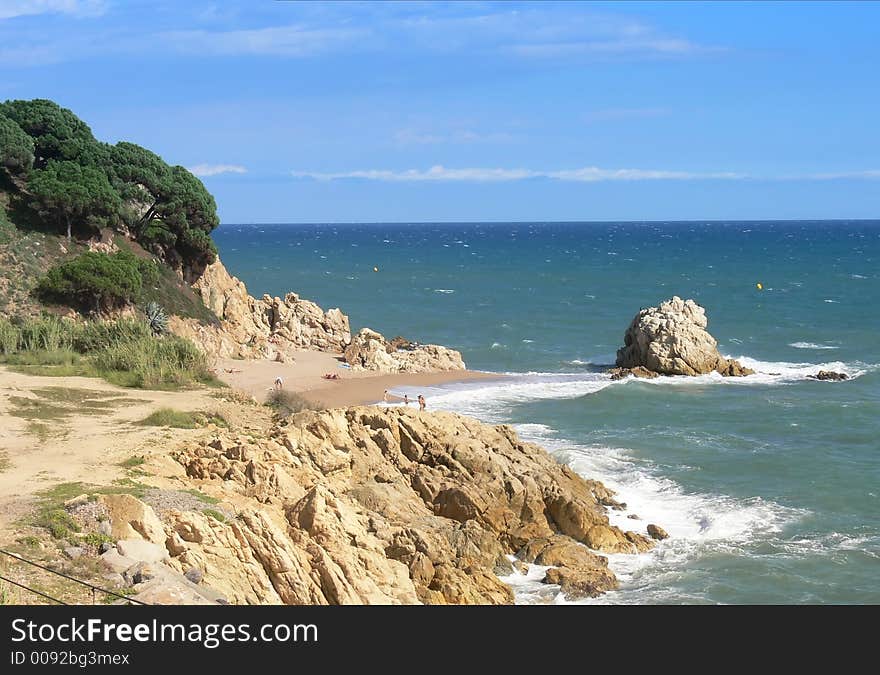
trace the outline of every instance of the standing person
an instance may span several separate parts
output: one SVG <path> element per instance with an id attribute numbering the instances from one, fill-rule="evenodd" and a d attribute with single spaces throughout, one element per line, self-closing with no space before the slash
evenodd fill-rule
<path id="1" fill-rule="evenodd" d="M 418 401 L 420 410 L 425 410 L 426 406 L 426 402 L 424 397 L 420 394 L 417 399 Z"/>
<path id="2" fill-rule="evenodd" d="M 279 377 L 276 377 L 274 383 L 274 389 L 279 390 L 283 389 L 283 380 L 281 376 L 277 376 Z"/>
<path id="3" fill-rule="evenodd" d="M 388 401 L 388 389 L 384 390 L 383 399 L 383 401 L 387 403 Z"/>
<path id="4" fill-rule="evenodd" d="M 404 399 L 403 397 L 404 404 L 408 406 L 408 405 L 410 401 L 408 397 L 408 394 L 404 394 Z"/>

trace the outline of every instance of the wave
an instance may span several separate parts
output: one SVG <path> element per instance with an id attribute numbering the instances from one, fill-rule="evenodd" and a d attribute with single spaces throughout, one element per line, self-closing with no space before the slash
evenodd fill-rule
<path id="1" fill-rule="evenodd" d="M 449 289 L 434 289 L 435 294 L 436 293 L 447 294 L 451 294 L 455 293 L 455 290 Z"/>
<path id="2" fill-rule="evenodd" d="M 840 348 L 837 346 L 807 342 L 795 342 L 793 343 L 789 343 L 789 346 L 800 349 L 823 350 L 835 350 Z"/>

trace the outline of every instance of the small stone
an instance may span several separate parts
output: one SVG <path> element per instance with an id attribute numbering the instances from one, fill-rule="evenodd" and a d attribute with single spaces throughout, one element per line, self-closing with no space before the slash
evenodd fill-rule
<path id="1" fill-rule="evenodd" d="M 647 527 L 647 532 L 650 537 L 656 540 L 663 540 L 669 537 L 668 533 L 662 528 L 654 524 L 649 524 Z"/>
<path id="2" fill-rule="evenodd" d="M 201 571 L 197 568 L 191 567 L 184 574 L 185 578 L 195 584 L 199 584 L 203 579 L 203 575 Z"/>
<path id="3" fill-rule="evenodd" d="M 86 504 L 89 500 L 89 496 L 86 494 L 81 494 L 64 502 L 64 505 L 67 510 Z"/>
<path id="4" fill-rule="evenodd" d="M 112 525 L 109 519 L 101 521 L 98 526 L 98 530 L 99 534 L 106 536 L 112 536 Z"/>
<path id="5" fill-rule="evenodd" d="M 630 514 L 626 517 L 629 519 L 636 520 L 640 520 L 639 516 L 636 514 Z"/>
<path id="6" fill-rule="evenodd" d="M 105 542 L 100 545 L 100 553 L 106 553 L 111 550 L 115 548 L 115 545 L 110 542 Z"/>
<path id="7" fill-rule="evenodd" d="M 69 558 L 73 560 L 77 559 L 84 555 L 85 549 L 81 547 L 75 546 L 69 546 L 63 549 L 64 554 Z"/>

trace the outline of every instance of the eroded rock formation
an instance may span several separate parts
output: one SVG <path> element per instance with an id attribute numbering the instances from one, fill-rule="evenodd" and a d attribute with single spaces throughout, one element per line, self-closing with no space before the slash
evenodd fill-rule
<path id="1" fill-rule="evenodd" d="M 398 337 L 389 342 L 379 333 L 365 327 L 354 336 L 344 352 L 345 360 L 356 370 L 368 370 L 384 372 L 430 372 L 466 369 L 460 352 L 438 345 L 420 345 Z"/>
<path id="2" fill-rule="evenodd" d="M 296 351 L 305 349 L 345 354 L 349 363 L 356 369 L 384 372 L 430 372 L 465 369 L 465 365 L 459 352 L 438 345 L 420 345 L 396 336 L 390 343 L 380 334 L 365 328 L 352 339 L 348 317 L 337 308 L 325 311 L 315 303 L 301 298 L 295 293 L 289 293 L 283 298 L 264 295 L 260 300 L 250 296 L 244 283 L 229 274 L 218 257 L 192 286 L 206 306 L 220 319 L 220 325 L 204 325 L 195 320 L 173 316 L 168 323 L 172 331 L 195 342 L 209 355 L 222 358 L 265 358 L 284 362 L 291 359 Z"/>
<path id="3" fill-rule="evenodd" d="M 715 371 L 724 376 L 743 376 L 753 374 L 752 370 L 743 366 L 735 360 L 724 358 L 717 349 L 717 342 L 706 330 L 708 322 L 703 308 L 692 300 L 684 300 L 675 296 L 656 307 L 641 309 L 631 323 L 624 336 L 624 346 L 617 351 L 616 365 L 620 368 L 637 370 L 641 368 L 663 375 L 699 375 Z"/>
<path id="4" fill-rule="evenodd" d="M 171 454 L 178 478 L 207 490 L 238 515 L 224 521 L 205 513 L 168 511 L 163 514 L 168 565 L 182 575 L 197 571 L 204 584 L 233 603 L 336 604 L 365 603 L 500 604 L 513 602 L 512 591 L 496 574 L 511 572 L 510 554 L 525 562 L 553 566 L 544 581 L 557 584 L 568 597 L 594 596 L 617 586 L 603 553 L 638 553 L 654 546 L 646 533 L 625 532 L 609 524 L 605 506 L 620 507 L 612 492 L 596 481 L 585 480 L 535 445 L 521 442 L 509 426 L 490 426 L 450 413 L 424 413 L 403 408 L 357 408 L 301 412 L 275 426 L 266 438 L 255 440 L 224 429 L 211 439 L 191 441 Z M 153 520 L 127 502 L 117 513 L 137 532 L 140 522 Z"/>
<path id="5" fill-rule="evenodd" d="M 302 299 L 296 293 L 288 293 L 283 299 L 266 295 L 259 299 L 250 296 L 244 283 L 229 274 L 218 257 L 192 286 L 208 308 L 220 319 L 220 326 L 204 326 L 193 320 L 173 317 L 171 327 L 173 331 L 192 340 L 210 354 L 221 357 L 287 359 L 295 350 L 308 349 L 340 353 L 351 340 L 348 317 L 338 309 L 323 310 L 315 303 Z"/>

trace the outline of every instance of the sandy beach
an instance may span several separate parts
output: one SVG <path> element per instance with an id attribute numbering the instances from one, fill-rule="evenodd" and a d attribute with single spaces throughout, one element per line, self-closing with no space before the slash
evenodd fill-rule
<path id="1" fill-rule="evenodd" d="M 314 403 L 329 407 L 340 407 L 374 403 L 382 400 L 384 390 L 411 388 L 410 399 L 414 401 L 420 392 L 418 387 L 480 379 L 500 379 L 502 375 L 473 371 L 451 371 L 427 373 L 412 373 L 378 374 L 367 371 L 357 372 L 343 366 L 337 354 L 303 350 L 295 353 L 295 360 L 285 363 L 262 360 L 247 360 L 221 359 L 217 360 L 215 369 L 217 376 L 229 386 L 254 396 L 258 401 L 263 402 L 272 389 L 276 377 L 282 377 L 284 389 L 299 393 Z M 337 374 L 339 379 L 331 380 L 324 378 L 324 374 Z M 390 401 L 401 400 L 390 395 Z"/>

